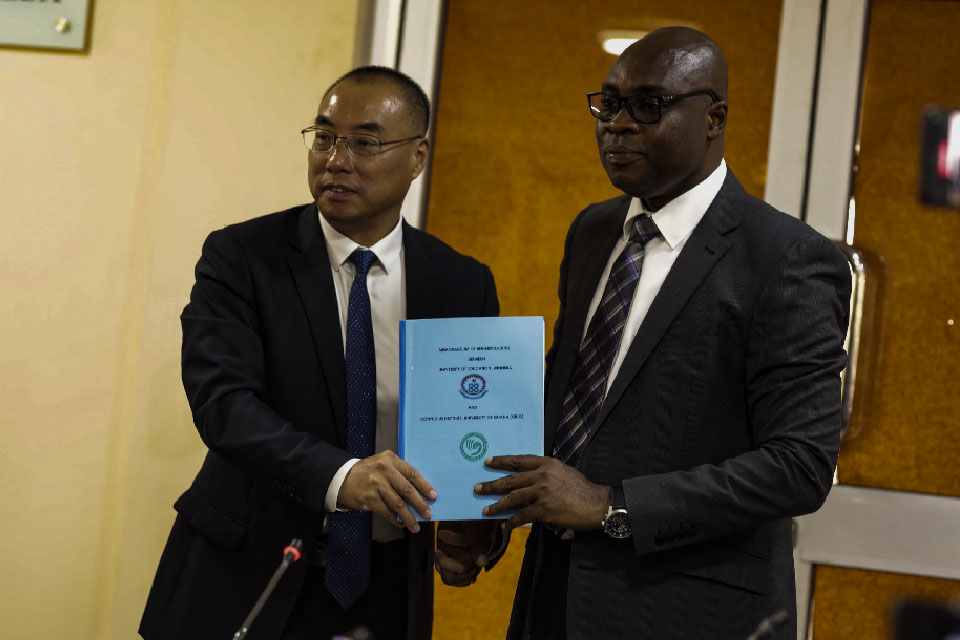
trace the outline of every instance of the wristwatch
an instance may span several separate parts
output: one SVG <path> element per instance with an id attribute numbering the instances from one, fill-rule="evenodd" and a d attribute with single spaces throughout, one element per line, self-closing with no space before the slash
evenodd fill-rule
<path id="1" fill-rule="evenodd" d="M 630 538 L 632 534 L 632 531 L 627 512 L 622 484 L 617 483 L 611 487 L 611 504 L 602 523 L 603 530 L 610 538 L 619 540 Z"/>

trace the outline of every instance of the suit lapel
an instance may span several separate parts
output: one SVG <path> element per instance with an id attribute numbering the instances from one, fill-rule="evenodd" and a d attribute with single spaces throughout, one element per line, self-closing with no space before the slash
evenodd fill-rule
<path id="1" fill-rule="evenodd" d="M 327 384 L 331 405 L 334 410 L 335 426 L 340 443 L 346 443 L 346 391 L 344 350 L 335 289 L 327 249 L 320 226 L 316 206 L 309 205 L 301 212 L 297 227 L 291 239 L 294 251 L 287 261 L 305 309 L 317 353 Z"/>
<path id="2" fill-rule="evenodd" d="M 443 300 L 437 289 L 437 274 L 432 265 L 432 256 L 422 240 L 421 233 L 402 220 L 406 309 L 406 318 L 413 319 L 435 318 L 443 315 Z"/>
<path id="3" fill-rule="evenodd" d="M 581 241 L 585 250 L 569 266 L 570 288 L 568 300 L 572 303 L 569 311 L 577 321 L 575 336 L 575 355 L 579 349 L 586 322 L 586 315 L 610 256 L 622 234 L 623 224 L 632 199 L 628 197 L 616 202 L 612 212 L 599 215 L 587 225 L 585 220 L 583 232 L 586 236 Z"/>
<path id="4" fill-rule="evenodd" d="M 695 228 L 669 272 L 630 345 L 616 377 L 611 384 L 586 445 L 595 435 L 632 380 L 638 373 L 654 349 L 689 299 L 730 245 L 724 235 L 738 225 L 742 214 L 735 202 L 744 191 L 729 169 L 723 186 L 703 217 Z"/>
<path id="5" fill-rule="evenodd" d="M 551 400 L 546 408 L 544 425 L 559 425 L 560 414 L 571 376 L 577 360 L 590 303 L 598 286 L 609 257 L 622 233 L 622 227 L 632 199 L 628 195 L 615 200 L 607 207 L 582 218 L 573 241 L 577 249 L 570 248 L 569 263 L 566 267 L 568 290 L 565 295 L 564 326 L 560 344 L 556 346 L 557 354 L 547 394 Z M 545 452 L 552 452 L 556 435 L 556 428 L 545 427 Z"/>

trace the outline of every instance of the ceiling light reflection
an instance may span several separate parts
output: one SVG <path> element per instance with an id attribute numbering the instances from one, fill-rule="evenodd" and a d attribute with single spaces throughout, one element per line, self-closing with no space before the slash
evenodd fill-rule
<path id="1" fill-rule="evenodd" d="M 645 36 L 649 32 L 636 30 L 608 30 L 599 32 L 597 37 L 604 51 L 610 54 L 618 56 L 630 45 Z"/>

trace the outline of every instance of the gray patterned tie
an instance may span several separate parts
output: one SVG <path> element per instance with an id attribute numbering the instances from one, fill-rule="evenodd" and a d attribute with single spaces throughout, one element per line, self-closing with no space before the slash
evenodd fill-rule
<path id="1" fill-rule="evenodd" d="M 583 448 L 594 426 L 593 422 L 599 412 L 605 395 L 607 380 L 621 341 L 631 302 L 639 279 L 647 242 L 661 233 L 649 215 L 644 214 L 635 218 L 625 247 L 613 264 L 599 304 L 585 333 L 563 405 L 553 456 L 572 466 L 578 466 L 583 452 Z"/>

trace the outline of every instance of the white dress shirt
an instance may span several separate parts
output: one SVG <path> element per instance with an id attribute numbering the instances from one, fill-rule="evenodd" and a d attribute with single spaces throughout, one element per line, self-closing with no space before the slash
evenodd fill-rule
<path id="1" fill-rule="evenodd" d="M 616 376 L 628 349 L 660 288 L 691 233 L 700 221 L 722 186 L 727 172 L 723 159 L 719 166 L 702 182 L 669 202 L 659 210 L 650 214 L 663 236 L 647 241 L 639 280 L 629 310 L 624 330 L 613 365 L 607 379 L 605 393 Z M 640 198 L 633 198 L 624 223 L 621 236 L 611 253 L 588 310 L 584 334 L 599 304 L 613 264 L 626 245 L 634 217 L 647 213 Z"/>
<path id="2" fill-rule="evenodd" d="M 399 360 L 399 321 L 406 317 L 404 262 L 401 221 L 383 238 L 370 247 L 364 247 L 337 231 L 318 213 L 329 256 L 336 292 L 343 344 L 346 345 L 346 328 L 350 292 L 357 269 L 347 258 L 359 247 L 373 251 L 377 258 L 368 271 L 367 282 L 375 347 L 377 412 L 375 448 L 377 452 L 389 449 L 396 452 L 398 445 Z M 334 476 L 327 490 L 324 506 L 328 512 L 335 512 L 339 491 L 348 472 L 359 459 L 352 459 L 343 465 Z M 389 523 L 381 516 L 374 514 L 373 525 L 373 537 L 380 542 L 402 538 L 402 531 Z"/>

